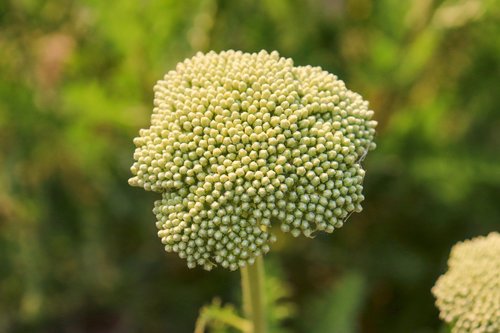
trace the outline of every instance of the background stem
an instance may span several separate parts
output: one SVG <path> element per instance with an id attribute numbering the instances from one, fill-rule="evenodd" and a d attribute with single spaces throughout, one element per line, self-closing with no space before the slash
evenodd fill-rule
<path id="1" fill-rule="evenodd" d="M 264 270 L 263 259 L 259 255 L 253 265 L 248 265 L 241 269 L 242 287 L 243 308 L 245 315 L 253 324 L 253 329 L 252 333 L 265 333 L 266 331 L 265 309 L 264 294 Z"/>

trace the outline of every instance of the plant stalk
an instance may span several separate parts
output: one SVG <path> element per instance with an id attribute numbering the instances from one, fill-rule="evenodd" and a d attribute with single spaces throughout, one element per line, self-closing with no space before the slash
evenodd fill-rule
<path id="1" fill-rule="evenodd" d="M 260 256 L 256 258 L 254 265 L 248 265 L 241 269 L 242 288 L 243 308 L 246 318 L 252 322 L 253 329 L 251 333 L 266 333 L 266 319 L 264 293 L 264 266 L 262 257 Z"/>

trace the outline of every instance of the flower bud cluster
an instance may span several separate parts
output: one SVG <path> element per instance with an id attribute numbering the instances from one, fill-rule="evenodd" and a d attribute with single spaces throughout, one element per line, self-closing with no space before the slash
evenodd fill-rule
<path id="1" fill-rule="evenodd" d="M 432 291 L 436 299 L 436 304 L 440 311 L 440 317 L 452 326 L 452 333 L 464 333 L 468 332 L 483 333 L 500 332 L 500 233 L 494 231 L 485 237 L 479 237 L 456 244 L 452 249 L 448 262 L 449 270 L 438 279 Z"/>
<path id="2" fill-rule="evenodd" d="M 310 237 L 316 231 L 331 232 L 340 227 L 351 213 L 361 211 L 364 171 L 360 163 L 368 151 L 375 148 L 373 141 L 376 123 L 372 118 L 373 113 L 361 96 L 347 89 L 343 81 L 318 67 L 294 67 L 293 60 L 281 57 L 277 52 L 241 53 L 232 50 L 219 53 L 199 54 L 181 63 L 156 84 L 151 127 L 142 130 L 134 141 L 136 148 L 129 184 L 162 194 L 162 199 L 156 202 L 154 208 L 160 237 L 167 251 L 177 252 L 192 267 L 199 265 L 208 270 L 217 265 L 233 270 L 253 262 L 254 258 L 269 251 L 269 245 L 275 238 L 270 231 L 271 225 L 280 225 L 282 230 L 296 236 L 302 234 Z"/>

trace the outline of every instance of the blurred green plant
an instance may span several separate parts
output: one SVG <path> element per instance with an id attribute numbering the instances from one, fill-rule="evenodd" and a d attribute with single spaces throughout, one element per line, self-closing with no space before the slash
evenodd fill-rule
<path id="1" fill-rule="evenodd" d="M 316 295 L 308 302 L 304 306 L 306 313 L 302 321 L 303 331 L 308 331 L 318 333 L 350 333 L 359 332 L 360 328 L 359 322 L 363 303 L 366 296 L 366 282 L 361 274 L 354 272 L 347 272 L 327 290 L 323 291 L 321 295 Z"/>
<path id="2" fill-rule="evenodd" d="M 297 312 L 296 306 L 291 302 L 292 292 L 291 287 L 284 282 L 285 278 L 277 262 L 273 260 L 266 264 L 266 272 L 264 286 L 266 317 L 267 328 L 269 333 L 284 333 L 291 332 L 286 326 L 286 321 L 291 319 Z M 230 305 L 222 306 L 220 300 L 216 298 L 212 303 L 202 308 L 195 327 L 195 333 L 201 333 L 205 332 L 206 328 L 210 328 L 211 332 L 224 333 L 233 328 L 240 332 L 252 332 L 252 327 L 251 322 L 241 318 L 235 308 Z"/>

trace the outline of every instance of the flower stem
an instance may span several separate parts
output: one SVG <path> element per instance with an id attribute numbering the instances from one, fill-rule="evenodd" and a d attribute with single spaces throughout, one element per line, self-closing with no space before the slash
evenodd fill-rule
<path id="1" fill-rule="evenodd" d="M 243 308 L 245 315 L 253 324 L 253 329 L 251 333 L 266 333 L 265 307 L 264 296 L 264 269 L 263 260 L 260 256 L 256 258 L 254 265 L 248 265 L 241 269 Z"/>

